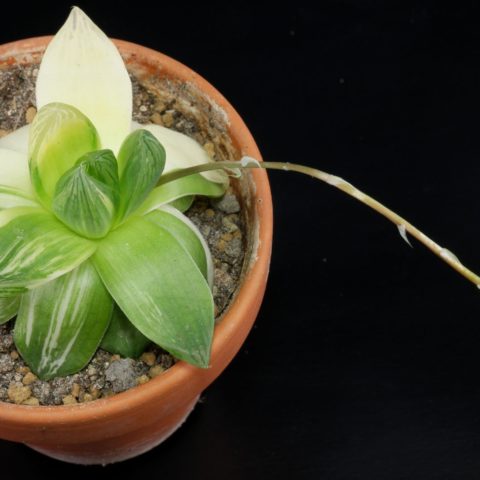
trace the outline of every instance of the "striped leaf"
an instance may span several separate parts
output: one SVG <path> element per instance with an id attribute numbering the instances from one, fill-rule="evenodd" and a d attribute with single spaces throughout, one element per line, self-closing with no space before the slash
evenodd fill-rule
<path id="1" fill-rule="evenodd" d="M 110 39 L 95 25 L 81 9 L 73 7 L 67 20 L 48 46 L 43 56 L 38 75 L 36 86 L 37 103 L 40 108 L 52 102 L 60 102 L 75 106 L 89 118 L 98 129 L 103 148 L 109 148 L 116 154 L 123 140 L 129 134 L 132 115 L 132 85 L 124 63 L 117 49 Z"/>
<path id="2" fill-rule="evenodd" d="M 208 367 L 214 323 L 213 299 L 208 285 L 193 259 L 167 230 L 141 217 L 132 217 L 129 221 L 109 234 L 108 239 L 99 242 L 98 249 L 93 257 L 93 261 L 104 283 L 116 302 L 136 328 L 142 332 L 145 336 L 177 357 L 197 366 Z"/>
<path id="3" fill-rule="evenodd" d="M 138 358 L 144 352 L 151 341 L 140 332 L 129 320 L 119 307 L 115 306 L 113 310 L 109 327 L 101 343 L 101 348 L 113 354 L 118 354 L 123 357 L 134 358 Z"/>
<path id="4" fill-rule="evenodd" d="M 14 338 L 16 346 L 21 355 L 35 373 L 44 380 L 73 373 L 84 367 L 95 353 L 108 326 L 113 306 L 113 301 L 101 281 L 90 261 L 86 261 L 74 270 L 23 295 L 15 326 Z"/>
<path id="5" fill-rule="evenodd" d="M 207 244 L 199 230 L 190 219 L 174 208 L 170 206 L 165 206 L 152 212 L 145 216 L 146 219 L 162 227 L 175 237 L 176 239 L 191 256 L 209 284 L 212 288 L 214 271 L 211 253 Z"/>
<path id="6" fill-rule="evenodd" d="M 119 196 L 117 162 L 111 150 L 101 150 L 88 153 L 81 157 L 75 166 L 64 174 L 58 181 L 52 206 L 55 215 L 65 224 L 77 233 L 88 238 L 100 238 L 106 235 L 110 228 L 115 214 Z"/>
<path id="7" fill-rule="evenodd" d="M 75 107 L 60 103 L 50 103 L 39 110 L 31 125 L 29 141 L 29 165 L 32 184 L 39 198 L 48 207 L 54 194 L 57 182 L 64 173 L 75 165 L 78 159 L 87 152 L 98 150 L 100 146 L 98 135 L 94 126 L 86 116 Z"/>
<path id="8" fill-rule="evenodd" d="M 14 295 L 12 296 L 4 297 L 0 297 L 0 325 L 4 324 L 13 318 L 17 314 L 19 307 L 21 295 Z"/>
<path id="9" fill-rule="evenodd" d="M 123 220 L 143 202 L 158 181 L 165 165 L 165 150 L 152 134 L 145 130 L 137 130 L 129 135 L 122 144 L 118 156 L 118 170 L 120 178 L 120 191 L 121 195 L 118 216 L 119 221 Z"/>
<path id="10" fill-rule="evenodd" d="M 73 269 L 93 254 L 95 248 L 95 244 L 74 234 L 51 215 L 42 209 L 27 207 L 18 207 L 0 211 L 0 290 L 13 292 L 19 289 L 34 287 L 64 274 Z"/>

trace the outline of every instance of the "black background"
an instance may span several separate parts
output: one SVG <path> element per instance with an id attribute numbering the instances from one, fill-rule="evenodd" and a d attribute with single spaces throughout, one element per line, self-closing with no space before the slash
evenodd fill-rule
<path id="1" fill-rule="evenodd" d="M 243 348 L 224 374 L 211 386 L 185 426 L 163 445 L 136 459 L 117 466 L 84 469 L 50 460 L 20 445 L 0 441 L 0 462 L 18 475 L 29 472 L 36 477 L 119 474 L 160 478 L 263 479 L 472 479 L 480 476 L 480 292 L 414 241 L 413 250 L 402 241 L 395 226 L 334 189 L 306 177 L 276 171 L 270 175 L 275 206 L 275 236 L 271 272 L 265 300 L 255 327 Z M 438 2 L 324 1 L 316 8 L 295 6 L 252 7 L 242 3 L 198 4 L 137 2 L 123 3 L 78 2 L 107 34 L 155 48 L 187 64 L 216 86 L 241 114 L 256 139 L 265 159 L 309 164 L 344 177 L 397 211 L 458 255 L 472 269 L 480 272 L 478 211 L 480 81 L 480 7 L 474 2 Z M 1 15 L 0 42 L 56 32 L 68 14 L 68 6 L 20 3 Z"/>

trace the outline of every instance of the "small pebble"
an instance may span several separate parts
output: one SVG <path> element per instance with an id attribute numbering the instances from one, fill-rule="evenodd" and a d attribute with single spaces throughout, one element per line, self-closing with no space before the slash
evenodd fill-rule
<path id="1" fill-rule="evenodd" d="M 13 360 L 17 360 L 19 357 L 19 355 L 17 351 L 16 350 L 12 350 L 14 351 L 10 352 L 10 356 Z"/>
<path id="2" fill-rule="evenodd" d="M 141 376 L 137 378 L 137 384 L 140 385 L 144 384 L 150 381 L 150 380 L 149 376 L 144 374 L 144 375 Z"/>
<path id="3" fill-rule="evenodd" d="M 150 118 L 151 122 L 158 125 L 163 125 L 162 118 L 161 114 L 157 112 L 154 112 Z"/>
<path id="4" fill-rule="evenodd" d="M 221 199 L 217 200 L 213 200 L 212 202 L 214 206 L 223 212 L 229 214 L 238 213 L 240 210 L 240 205 L 235 195 L 227 193 Z"/>
<path id="5" fill-rule="evenodd" d="M 21 366 L 17 368 L 16 371 L 18 373 L 25 375 L 30 372 L 30 368 L 26 366 Z"/>
<path id="6" fill-rule="evenodd" d="M 113 392 L 118 393 L 126 390 L 136 385 L 136 381 L 137 375 L 134 366 L 134 360 L 126 358 L 128 359 L 122 359 L 114 362 L 106 369 L 105 374 L 106 380 L 111 383 Z"/>
<path id="7" fill-rule="evenodd" d="M 28 124 L 32 123 L 36 115 L 37 111 L 35 107 L 32 106 L 28 108 L 25 115 L 26 121 Z"/>
<path id="8" fill-rule="evenodd" d="M 39 400 L 41 404 L 49 404 L 52 399 L 52 389 L 49 383 L 42 381 L 38 381 L 33 383 L 31 387 L 32 389 L 32 394 Z"/>
<path id="9" fill-rule="evenodd" d="M 145 112 L 147 111 L 147 107 L 145 105 L 141 105 L 139 108 L 139 109 L 141 112 Z"/>
<path id="10" fill-rule="evenodd" d="M 39 400 L 38 399 L 34 397 L 31 397 L 22 402 L 22 405 L 31 406 L 39 406 L 40 404 Z"/>
<path id="11" fill-rule="evenodd" d="M 152 366 L 149 370 L 148 374 L 150 378 L 154 378 L 164 372 L 164 368 L 163 367 L 159 365 Z"/>
<path id="12" fill-rule="evenodd" d="M 9 354 L 1 354 L 0 357 L 0 374 L 5 374 L 3 373 L 11 372 L 14 368 L 14 361 Z"/>
<path id="13" fill-rule="evenodd" d="M 204 144 L 203 147 L 207 153 L 209 157 L 213 159 L 215 156 L 215 147 L 213 143 L 212 142 L 208 142 Z"/>
<path id="14" fill-rule="evenodd" d="M 62 398 L 62 401 L 64 405 L 71 405 L 76 404 L 78 403 L 76 398 L 72 395 L 67 395 Z"/>
<path id="15" fill-rule="evenodd" d="M 239 228 L 236 223 L 232 222 L 232 220 L 230 220 L 228 216 L 227 216 L 222 219 L 222 223 L 223 227 L 228 231 L 226 232 L 232 233 L 239 230 Z"/>
<path id="16" fill-rule="evenodd" d="M 156 355 L 152 352 L 146 352 L 141 355 L 140 360 L 150 367 L 154 365 L 155 365 L 156 359 Z"/>
<path id="17" fill-rule="evenodd" d="M 91 386 L 89 389 L 90 394 L 92 397 L 92 399 L 96 399 L 99 398 L 100 394 L 101 394 L 100 390 L 95 387 L 96 386 Z"/>
<path id="18" fill-rule="evenodd" d="M 169 128 L 173 125 L 174 121 L 173 114 L 168 112 L 162 115 L 162 121 L 165 127 Z"/>
<path id="19" fill-rule="evenodd" d="M 164 102 L 160 100 L 157 100 L 154 107 L 157 112 L 161 113 L 166 110 L 166 106 Z"/>
<path id="20" fill-rule="evenodd" d="M 22 381 L 23 384 L 25 385 L 29 385 L 36 381 L 38 378 L 36 375 L 31 372 L 27 372 L 29 373 L 26 373 Z"/>
<path id="21" fill-rule="evenodd" d="M 88 393 L 86 393 L 81 397 L 81 401 L 84 402 L 89 402 L 94 400 L 92 399 L 94 399 L 92 395 Z"/>
<path id="22" fill-rule="evenodd" d="M 25 401 L 31 396 L 32 392 L 30 388 L 19 383 L 13 383 L 9 386 L 7 394 L 10 400 L 16 404 L 21 404 Z"/>
<path id="23" fill-rule="evenodd" d="M 80 394 L 81 390 L 81 388 L 79 384 L 77 383 L 73 383 L 72 386 L 71 391 L 71 395 L 76 398 L 78 398 Z"/>

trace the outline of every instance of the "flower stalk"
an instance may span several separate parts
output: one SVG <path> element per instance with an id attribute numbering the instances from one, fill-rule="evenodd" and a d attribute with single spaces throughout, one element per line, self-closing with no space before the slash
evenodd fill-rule
<path id="1" fill-rule="evenodd" d="M 240 162 L 225 161 L 195 166 L 168 173 L 160 179 L 159 185 L 164 185 L 188 176 L 218 169 L 223 169 L 227 171 L 234 171 L 240 169 L 258 169 L 288 171 L 304 174 L 324 182 L 340 190 L 376 211 L 396 225 L 402 237 L 409 243 L 406 233 L 408 233 L 425 246 L 437 256 L 465 278 L 480 288 L 480 277 L 461 263 L 457 257 L 449 250 L 441 246 L 404 218 L 372 197 L 363 192 L 347 181 L 339 177 L 311 167 L 287 162 L 261 162 L 249 157 L 243 157 Z"/>

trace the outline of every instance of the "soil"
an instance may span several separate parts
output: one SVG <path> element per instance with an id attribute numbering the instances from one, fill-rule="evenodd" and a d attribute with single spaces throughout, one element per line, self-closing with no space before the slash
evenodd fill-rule
<path id="1" fill-rule="evenodd" d="M 110 396 L 151 380 L 162 373 L 175 363 L 175 358 L 153 344 L 139 359 L 124 359 L 99 349 L 90 362 L 81 372 L 65 377 L 59 377 L 49 381 L 40 381 L 28 368 L 16 350 L 12 337 L 14 320 L 0 327 L 0 401 L 33 406 L 46 405 L 76 404 Z M 234 190 L 230 189 L 222 199 L 215 201 L 198 197 L 186 214 L 197 226 L 205 238 L 211 250 L 215 268 L 213 292 L 217 322 L 221 316 L 239 285 L 245 252 L 245 224 L 241 207 Z M 157 123 L 184 133 L 199 141 L 211 157 L 218 160 L 226 159 L 228 153 L 223 141 L 217 140 L 223 135 L 213 135 L 199 124 L 193 116 L 176 104 L 175 97 L 161 94 L 156 79 L 143 79 L 142 84 L 132 76 L 134 91 L 134 119 L 141 123 Z M 39 65 L 28 65 L 0 68 L 0 137 L 32 121 L 36 113 L 34 89 Z"/>

